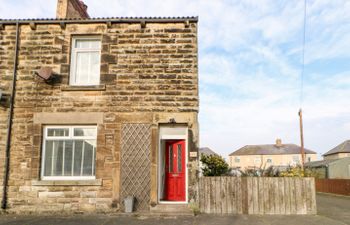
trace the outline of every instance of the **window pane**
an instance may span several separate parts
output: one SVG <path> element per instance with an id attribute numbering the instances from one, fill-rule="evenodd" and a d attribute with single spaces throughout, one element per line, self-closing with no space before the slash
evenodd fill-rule
<path id="1" fill-rule="evenodd" d="M 90 48 L 96 48 L 94 49 L 99 48 L 101 47 L 101 41 L 99 40 L 94 40 L 90 41 Z"/>
<path id="2" fill-rule="evenodd" d="M 84 155 L 83 174 L 81 175 L 86 176 L 92 176 L 93 174 L 93 162 L 94 152 L 95 141 L 85 141 L 84 147 L 85 146 L 84 151 Z"/>
<path id="3" fill-rule="evenodd" d="M 83 141 L 77 140 L 79 141 L 75 141 L 74 159 L 74 168 L 73 175 L 76 176 L 80 176 L 81 174 L 81 169 L 83 146 Z"/>
<path id="4" fill-rule="evenodd" d="M 54 145 L 52 157 L 53 158 L 52 162 L 53 164 L 53 168 L 52 175 L 55 176 L 60 176 L 62 175 L 63 157 L 63 153 L 64 141 L 54 141 Z"/>
<path id="5" fill-rule="evenodd" d="M 96 129 L 94 128 L 74 128 L 74 136 L 96 136 Z"/>
<path id="6" fill-rule="evenodd" d="M 171 144 L 169 147 L 169 172 L 173 172 L 173 147 Z"/>
<path id="7" fill-rule="evenodd" d="M 69 136 L 69 128 L 48 128 L 47 131 L 47 136 L 51 137 L 64 136 Z"/>
<path id="8" fill-rule="evenodd" d="M 89 54 L 91 53 L 85 52 L 78 52 L 76 55 L 76 64 L 75 79 L 75 83 L 78 84 L 88 84 L 89 63 Z"/>
<path id="9" fill-rule="evenodd" d="M 76 40 L 76 44 L 75 46 L 76 48 L 89 49 L 93 48 L 97 49 L 95 48 L 100 48 L 100 42 L 102 41 L 98 40 L 84 39 L 79 39 L 81 40 Z"/>
<path id="10" fill-rule="evenodd" d="M 78 52 L 76 56 L 76 64 L 75 79 L 75 83 L 78 84 L 83 84 L 87 85 L 92 84 L 99 84 L 100 74 L 100 53 L 98 52 Z"/>
<path id="11" fill-rule="evenodd" d="M 45 151 L 45 159 L 44 172 L 44 176 L 49 176 L 51 175 L 52 163 L 52 158 L 53 142 L 55 141 L 46 141 L 45 146 L 46 150 Z"/>
<path id="12" fill-rule="evenodd" d="M 93 150 L 93 154 L 92 161 L 93 159 L 92 166 L 93 166 L 92 171 L 92 175 L 95 176 L 95 171 L 96 165 L 95 167 L 96 163 L 96 140 L 95 142 L 95 146 Z"/>
<path id="13" fill-rule="evenodd" d="M 181 144 L 179 144 L 177 145 L 178 157 L 177 161 L 178 165 L 178 172 L 182 172 L 182 155 Z"/>
<path id="14" fill-rule="evenodd" d="M 293 161 L 297 163 L 299 163 L 299 156 L 293 156 Z"/>
<path id="15" fill-rule="evenodd" d="M 71 176 L 72 174 L 72 168 L 73 150 L 73 143 L 70 139 L 69 141 L 65 141 L 64 161 L 64 176 Z"/>
<path id="16" fill-rule="evenodd" d="M 98 52 L 92 52 L 91 54 L 90 52 L 89 65 L 90 65 L 89 72 L 89 83 L 98 84 L 99 84 L 100 76 L 99 77 L 100 71 L 100 53 Z"/>

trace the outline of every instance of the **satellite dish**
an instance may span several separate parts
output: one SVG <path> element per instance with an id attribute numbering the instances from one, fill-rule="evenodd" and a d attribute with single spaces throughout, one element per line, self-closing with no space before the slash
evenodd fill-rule
<path id="1" fill-rule="evenodd" d="M 46 83 L 51 84 L 57 81 L 59 77 L 58 75 L 54 73 L 52 68 L 50 67 L 42 67 L 40 70 L 35 72 L 35 74 L 45 81 Z"/>

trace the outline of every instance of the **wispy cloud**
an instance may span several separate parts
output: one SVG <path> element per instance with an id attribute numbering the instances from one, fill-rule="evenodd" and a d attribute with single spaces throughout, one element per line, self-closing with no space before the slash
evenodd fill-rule
<path id="1" fill-rule="evenodd" d="M 211 147 L 225 156 L 234 150 L 247 144 L 272 143 L 278 136 L 286 142 L 299 143 L 298 111 L 299 107 L 303 12 L 303 1 L 247 0 L 191 0 L 156 0 L 152 1 L 138 0 L 129 1 L 123 0 L 85 0 L 91 15 L 96 17 L 119 16 L 199 16 L 199 44 L 200 92 L 201 106 L 200 111 L 201 145 Z M 325 152 L 345 139 L 349 139 L 350 123 L 350 106 L 349 102 L 350 90 L 350 67 L 348 63 L 350 59 L 350 0 L 307 0 L 306 58 L 303 104 L 305 127 L 305 146 L 320 152 Z M 7 18 L 32 17 L 54 17 L 56 1 L 36 0 L 18 0 L 12 1 L 0 0 L 0 17 Z"/>

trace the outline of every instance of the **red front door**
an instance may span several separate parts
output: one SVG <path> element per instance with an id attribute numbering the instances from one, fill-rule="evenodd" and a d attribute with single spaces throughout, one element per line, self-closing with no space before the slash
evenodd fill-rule
<path id="1" fill-rule="evenodd" d="M 172 140 L 170 141 L 166 141 L 166 149 L 165 184 L 165 200 L 170 201 L 186 201 L 185 186 L 185 156 L 186 158 L 185 151 L 185 140 Z"/>

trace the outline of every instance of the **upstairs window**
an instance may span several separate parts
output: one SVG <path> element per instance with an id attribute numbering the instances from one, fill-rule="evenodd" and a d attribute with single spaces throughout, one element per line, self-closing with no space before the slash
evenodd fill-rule
<path id="1" fill-rule="evenodd" d="M 100 68 L 101 42 L 100 38 L 96 37 L 74 37 L 72 40 L 71 61 L 71 65 L 70 72 L 71 70 L 70 79 L 70 85 L 79 85 L 83 86 L 92 85 L 100 85 Z"/>
<path id="2" fill-rule="evenodd" d="M 95 179 L 96 140 L 97 130 L 96 126 L 62 126 L 58 127 L 54 126 L 46 126 L 44 132 L 42 166 L 42 180 L 68 180 Z"/>
<path id="3" fill-rule="evenodd" d="M 272 163 L 272 159 L 270 158 L 269 158 L 265 161 L 268 163 Z"/>
<path id="4" fill-rule="evenodd" d="M 235 163 L 240 163 L 240 158 L 239 157 L 235 157 Z"/>

